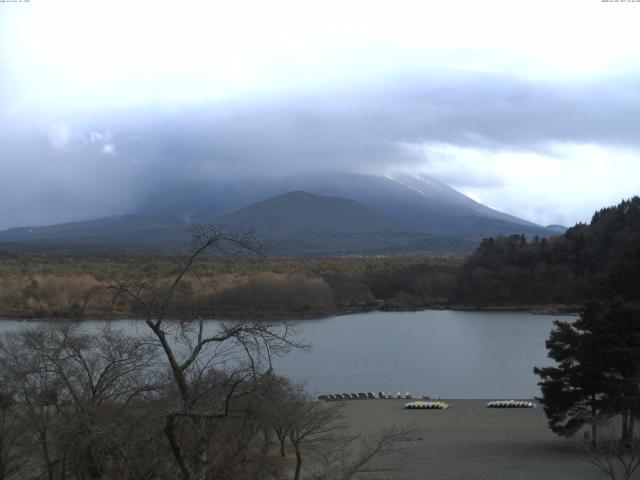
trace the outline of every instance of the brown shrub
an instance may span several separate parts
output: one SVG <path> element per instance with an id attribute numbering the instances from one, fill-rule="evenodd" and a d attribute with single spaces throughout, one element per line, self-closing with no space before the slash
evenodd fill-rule
<path id="1" fill-rule="evenodd" d="M 227 277 L 225 282 L 218 291 L 212 295 L 211 300 L 213 306 L 224 309 L 279 311 L 299 311 L 326 310 L 334 308 L 334 300 L 333 291 L 324 280 L 299 274 L 283 274 L 268 272 L 262 272 L 251 276 L 233 277 Z"/>
<path id="2" fill-rule="evenodd" d="M 72 275 L 68 276 L 52 275 L 36 275 L 30 278 L 26 278 L 18 276 L 8 276 L 0 280 L 0 297 L 3 312 L 10 314 L 29 316 L 75 316 L 80 315 L 86 292 L 98 283 L 95 278 L 87 275 Z"/>

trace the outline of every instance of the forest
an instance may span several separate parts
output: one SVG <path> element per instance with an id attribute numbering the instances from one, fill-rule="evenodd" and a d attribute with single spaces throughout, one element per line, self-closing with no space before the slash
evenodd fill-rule
<path id="1" fill-rule="evenodd" d="M 523 235 L 485 239 L 478 248 L 464 263 L 451 298 L 454 303 L 477 305 L 540 305 L 549 304 L 580 305 L 589 299 L 620 295 L 625 299 L 637 298 L 640 291 L 640 197 L 634 197 L 615 206 L 602 209 L 594 214 L 590 224 L 578 224 L 568 230 L 564 235 L 548 239 L 533 238 L 530 242 Z"/>

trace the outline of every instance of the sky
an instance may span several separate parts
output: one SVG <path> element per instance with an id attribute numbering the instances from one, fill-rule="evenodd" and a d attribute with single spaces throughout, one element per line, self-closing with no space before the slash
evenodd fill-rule
<path id="1" fill-rule="evenodd" d="M 165 188 L 191 182 L 322 171 L 353 172 L 382 175 L 399 172 L 433 176 L 486 205 L 541 224 L 587 222 L 595 210 L 640 193 L 640 44 L 636 26 L 640 23 L 640 2 L 606 2 L 601 0 L 471 1 L 268 1 L 32 0 L 0 4 L 0 228 L 54 223 L 131 211 L 149 196 Z"/>

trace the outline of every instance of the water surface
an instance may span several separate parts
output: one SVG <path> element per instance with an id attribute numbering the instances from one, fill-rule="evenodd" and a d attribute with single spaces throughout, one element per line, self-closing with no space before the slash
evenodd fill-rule
<path id="1" fill-rule="evenodd" d="M 372 312 L 299 322 L 300 339 L 312 345 L 311 352 L 296 352 L 275 361 L 276 370 L 304 384 L 310 394 L 352 392 L 409 391 L 416 395 L 426 394 L 444 398 L 530 398 L 539 394 L 538 380 L 532 371 L 533 367 L 549 365 L 544 342 L 549 334 L 554 319 L 571 319 L 571 317 L 534 315 L 524 312 L 427 311 L 414 312 Z M 143 322 L 125 320 L 112 322 L 132 333 L 146 332 Z M 38 323 L 1 320 L 0 333 Z M 84 324 L 89 328 L 98 328 L 103 322 L 89 321 Z M 210 328 L 216 327 L 212 320 Z"/>
<path id="2" fill-rule="evenodd" d="M 375 312 L 302 322 L 303 335 L 314 347 L 310 354 L 294 353 L 277 363 L 279 370 L 293 378 L 306 381 L 307 389 L 312 393 L 319 392 L 408 391 L 418 395 L 425 394 L 445 398 L 530 398 L 539 394 L 538 379 L 532 372 L 533 366 L 550 365 L 545 346 L 554 319 L 571 319 L 571 317 L 533 315 L 525 312 L 486 312 L 432 311 L 414 312 Z"/>

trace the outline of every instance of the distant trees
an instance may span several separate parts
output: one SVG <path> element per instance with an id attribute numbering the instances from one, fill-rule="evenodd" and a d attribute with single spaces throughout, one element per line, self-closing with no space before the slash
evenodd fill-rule
<path id="1" fill-rule="evenodd" d="M 594 301 L 587 304 L 579 319 L 573 323 L 556 321 L 547 344 L 550 358 L 557 362 L 557 366 L 533 369 L 541 377 L 542 402 L 552 431 L 564 436 L 571 436 L 586 424 L 591 424 L 591 441 L 597 445 L 597 424 L 603 420 L 618 414 L 621 419 L 621 441 L 628 444 L 633 440 L 635 420 L 640 416 L 640 309 L 637 305 L 620 301 L 603 302 Z"/>
<path id="2" fill-rule="evenodd" d="M 256 256 L 228 258 L 211 255 L 203 256 L 182 280 L 166 312 L 168 317 L 176 317 L 188 310 L 190 315 L 197 314 L 208 317 L 261 317 L 278 315 L 292 317 L 323 315 L 352 309 L 377 308 L 383 303 L 390 308 L 414 308 L 446 304 L 457 282 L 459 271 L 463 261 L 461 257 L 434 257 L 426 255 L 386 257 L 294 258 L 279 258 Z M 122 294 L 113 305 L 112 296 L 106 293 L 93 295 L 86 305 L 84 295 L 92 286 L 140 283 L 144 280 L 167 288 L 175 274 L 177 264 L 185 257 L 161 255 L 107 254 L 101 255 L 23 254 L 0 252 L 0 316 L 34 318 L 105 318 L 109 317 L 140 318 L 145 314 L 141 306 Z"/>
<path id="3" fill-rule="evenodd" d="M 485 239 L 464 264 L 457 287 L 452 297 L 454 302 L 481 305 L 582 304 L 592 298 L 610 297 L 619 294 L 640 296 L 640 275 L 637 268 L 640 256 L 640 197 L 636 197 L 595 213 L 590 224 L 578 224 L 568 230 L 564 235 L 549 239 L 535 238 L 529 241 L 521 235 Z"/>
<path id="4" fill-rule="evenodd" d="M 248 277 L 229 282 L 212 296 L 211 303 L 215 310 L 241 313 L 246 310 L 259 311 L 269 314 L 287 313 L 304 315 L 307 311 L 316 312 L 331 311 L 334 307 L 334 298 L 333 291 L 325 281 L 319 278 L 310 278 L 305 275 L 295 274 L 280 274 L 261 272 Z"/>

